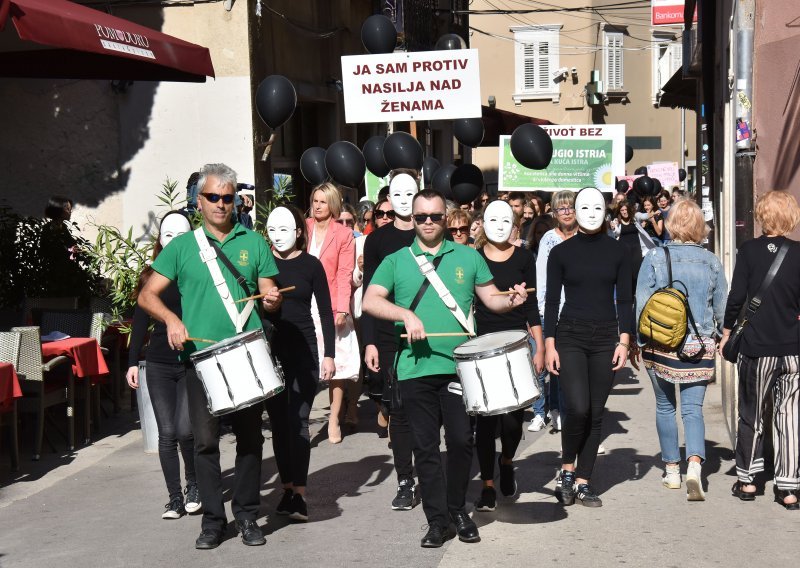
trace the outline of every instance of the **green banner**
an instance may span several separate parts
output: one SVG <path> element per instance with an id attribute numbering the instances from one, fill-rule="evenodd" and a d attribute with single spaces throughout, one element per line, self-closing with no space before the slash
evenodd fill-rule
<path id="1" fill-rule="evenodd" d="M 581 139 L 552 139 L 554 150 L 550 165 L 545 170 L 534 170 L 523 167 L 513 156 L 510 147 L 510 137 L 503 137 L 501 162 L 502 176 L 499 191 L 529 191 L 540 190 L 555 191 L 564 189 L 577 190 L 589 186 L 608 191 L 613 190 L 615 180 L 612 165 L 612 139 L 591 140 Z"/>
<path id="2" fill-rule="evenodd" d="M 375 203 L 377 202 L 377 195 L 382 187 L 389 185 L 389 177 L 388 175 L 382 178 L 377 177 L 367 169 L 364 180 L 366 190 L 366 194 L 369 200 Z"/>

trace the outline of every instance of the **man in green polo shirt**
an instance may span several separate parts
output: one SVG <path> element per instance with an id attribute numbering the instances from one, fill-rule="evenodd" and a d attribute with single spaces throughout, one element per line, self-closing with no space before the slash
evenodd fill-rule
<path id="1" fill-rule="evenodd" d="M 223 498 L 219 446 L 220 420 L 209 413 L 204 388 L 188 358 L 189 353 L 207 346 L 189 340 L 189 336 L 217 341 L 235 336 L 238 332 L 213 282 L 209 269 L 201 258 L 199 245 L 193 232 L 176 237 L 157 257 L 153 264 L 154 273 L 139 295 L 139 305 L 152 316 L 166 324 L 168 341 L 186 363 L 187 397 L 195 444 L 197 481 L 203 508 L 202 531 L 196 542 L 197 549 L 215 549 L 222 540 L 227 524 Z M 225 164 L 208 164 L 201 169 L 198 184 L 198 206 L 203 218 L 203 230 L 208 239 L 215 242 L 243 277 L 250 291 L 266 294 L 261 302 L 267 311 L 277 310 L 282 300 L 272 279 L 278 273 L 273 256 L 262 237 L 232 221 L 234 195 L 237 184 L 236 173 Z M 259 511 L 263 437 L 261 433 L 261 405 L 253 405 L 230 414 L 236 439 L 236 465 L 232 512 L 244 544 L 252 546 L 266 543 L 256 521 Z M 175 280 L 181 296 L 182 320 L 165 306 L 158 296 Z M 234 301 L 246 297 L 245 292 L 223 263 L 216 259 Z M 243 325 L 243 331 L 261 329 L 262 323 L 257 310 L 253 310 Z M 241 311 L 246 303 L 238 303 L 236 309 Z"/>
<path id="2" fill-rule="evenodd" d="M 472 457 L 472 429 L 461 395 L 450 391 L 449 384 L 458 382 L 452 350 L 466 337 L 427 337 L 427 334 L 465 331 L 433 287 L 428 287 L 414 312 L 408 310 L 425 279 L 415 258 L 423 254 L 432 264 L 441 257 L 436 271 L 464 314 L 468 314 L 475 295 L 491 310 L 502 313 L 522 304 L 527 297 L 524 283 L 515 286 L 512 295 L 493 296 L 498 292 L 486 262 L 474 249 L 444 239 L 445 223 L 445 200 L 438 192 L 425 189 L 414 196 L 412 214 L 416 238 L 410 249 L 404 248 L 386 257 L 376 271 L 364 296 L 362 309 L 374 317 L 401 323 L 409 339 L 402 344 L 398 362 L 398 375 L 401 398 L 413 432 L 415 442 L 414 455 L 419 478 L 423 507 L 430 528 L 420 543 L 423 547 L 438 548 L 452 535 L 451 522 L 455 524 L 459 539 L 465 542 L 480 541 L 478 530 L 464 509 Z M 444 425 L 447 444 L 447 474 L 446 480 L 440 457 L 440 422 Z M 394 293 L 394 304 L 387 299 Z"/>

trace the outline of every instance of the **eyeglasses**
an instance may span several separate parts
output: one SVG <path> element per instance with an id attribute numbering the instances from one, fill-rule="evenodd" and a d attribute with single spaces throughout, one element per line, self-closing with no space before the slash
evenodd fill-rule
<path id="1" fill-rule="evenodd" d="M 424 224 L 429 219 L 434 223 L 441 222 L 445 215 L 444 213 L 435 213 L 433 214 L 416 214 L 412 215 L 412 216 L 417 224 Z"/>
<path id="2" fill-rule="evenodd" d="M 560 214 L 565 215 L 571 213 L 575 211 L 574 207 L 561 207 L 556 209 L 556 212 Z"/>
<path id="3" fill-rule="evenodd" d="M 218 203 L 221 199 L 224 204 L 233 204 L 235 196 L 232 194 L 221 195 L 216 193 L 206 193 L 204 192 L 199 194 L 211 203 Z"/>
<path id="4" fill-rule="evenodd" d="M 390 219 L 394 219 L 395 217 L 395 211 L 393 210 L 386 210 L 388 211 L 380 210 L 375 210 L 374 215 L 375 219 L 381 219 L 385 216 L 389 218 Z"/>
<path id="5" fill-rule="evenodd" d="M 451 234 L 455 235 L 459 233 L 464 234 L 465 234 L 469 231 L 469 227 L 467 226 L 459 226 L 457 227 L 450 227 L 449 230 Z"/>
<path id="6" fill-rule="evenodd" d="M 338 219 L 337 218 L 336 223 L 349 226 L 350 227 L 354 227 L 355 223 L 356 222 L 352 219 Z"/>

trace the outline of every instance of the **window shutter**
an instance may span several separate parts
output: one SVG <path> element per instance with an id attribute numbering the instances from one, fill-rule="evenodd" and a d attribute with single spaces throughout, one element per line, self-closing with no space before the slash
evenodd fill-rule
<path id="1" fill-rule="evenodd" d="M 681 68 L 683 63 L 683 59 L 682 55 L 683 47 L 681 43 L 675 42 L 670 45 L 671 59 L 671 76 Z"/>
<path id="2" fill-rule="evenodd" d="M 523 46 L 523 90 L 528 91 L 537 90 L 536 77 L 536 43 L 525 43 Z"/>
<path id="3" fill-rule="evenodd" d="M 549 41 L 539 41 L 538 58 L 538 83 L 537 88 L 541 90 L 547 90 L 550 82 L 550 72 L 551 68 L 550 63 L 550 56 L 551 46 Z"/>
<path id="4" fill-rule="evenodd" d="M 621 90 L 623 87 L 623 49 L 622 51 L 623 41 L 622 34 L 615 33 L 606 35 L 606 48 L 605 52 L 606 58 L 606 90 Z"/>

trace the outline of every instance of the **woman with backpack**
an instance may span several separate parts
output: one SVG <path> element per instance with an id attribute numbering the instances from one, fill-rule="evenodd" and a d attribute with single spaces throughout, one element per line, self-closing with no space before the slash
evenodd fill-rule
<path id="1" fill-rule="evenodd" d="M 639 343 L 642 347 L 641 355 L 653 386 L 656 400 L 656 423 L 665 471 L 662 482 L 666 488 L 681 489 L 679 440 L 676 421 L 677 389 L 680 393 L 680 404 L 685 436 L 687 467 L 686 477 L 687 499 L 692 502 L 705 500 L 701 477 L 701 465 L 705 459 L 705 428 L 702 408 L 707 385 L 714 379 L 715 339 L 721 335 L 727 285 L 720 260 L 701 245 L 709 231 L 699 206 L 694 201 L 680 200 L 672 206 L 665 227 L 673 239 L 668 245 L 650 250 L 643 260 L 636 290 L 636 320 L 639 324 Z M 649 318 L 648 302 L 653 294 L 666 287 L 677 289 L 686 296 L 689 322 L 668 322 Z M 646 335 L 652 335 L 652 327 L 660 323 L 673 327 L 681 324 L 686 326 L 685 341 L 675 350 L 648 339 L 642 332 L 642 321 L 645 321 Z"/>

